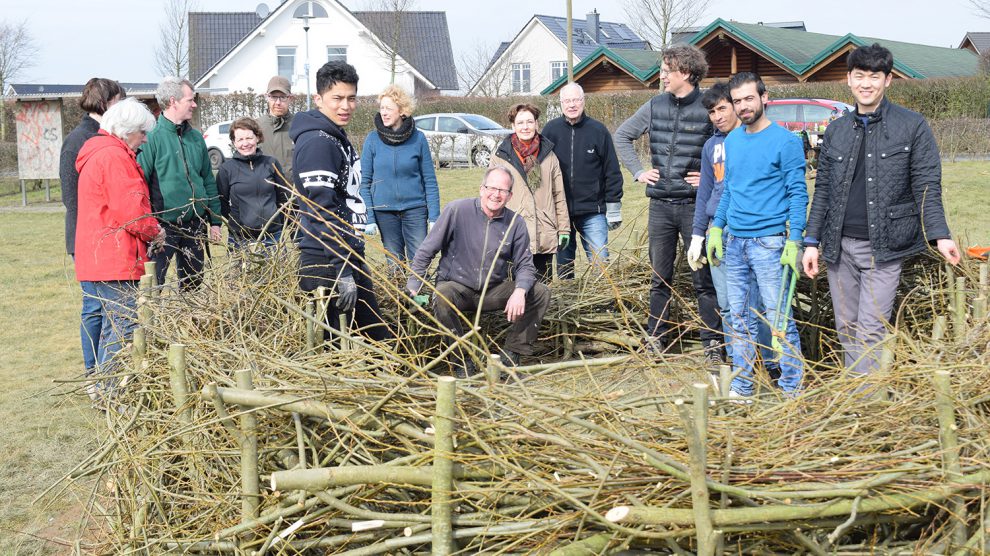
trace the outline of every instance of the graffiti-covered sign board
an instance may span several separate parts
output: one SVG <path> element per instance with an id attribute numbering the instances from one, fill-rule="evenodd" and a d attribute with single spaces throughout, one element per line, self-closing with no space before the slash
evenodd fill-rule
<path id="1" fill-rule="evenodd" d="M 18 172 L 21 180 L 39 179 L 57 179 L 59 175 L 59 159 L 62 142 L 62 129 L 61 106 L 59 101 L 18 102 L 19 109 L 16 116 Z"/>

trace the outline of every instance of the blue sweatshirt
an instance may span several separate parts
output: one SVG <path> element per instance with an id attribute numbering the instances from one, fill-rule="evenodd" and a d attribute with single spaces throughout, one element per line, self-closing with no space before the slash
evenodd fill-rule
<path id="1" fill-rule="evenodd" d="M 807 218 L 808 193 L 805 178 L 805 160 L 801 141 L 797 136 L 775 123 L 771 123 L 769 127 L 757 133 L 746 133 L 746 126 L 742 126 L 728 134 L 724 143 L 726 154 L 725 187 L 712 226 L 724 228 L 727 223 L 733 235 L 746 238 L 756 238 L 784 233 L 789 228 L 788 239 L 801 241 Z"/>
<path id="2" fill-rule="evenodd" d="M 726 134 L 716 129 L 714 135 L 704 144 L 701 161 L 701 176 L 697 192 L 695 210 L 693 220 L 692 235 L 704 236 L 707 230 L 709 222 L 714 218 L 721 198 L 724 186 L 725 164 L 725 152 L 724 143 Z"/>
<path id="3" fill-rule="evenodd" d="M 436 222 L 440 213 L 440 196 L 432 159 L 427 139 L 420 130 L 414 129 L 409 139 L 397 146 L 384 143 L 376 131 L 370 132 L 366 137 L 361 155 L 361 167 L 362 175 L 360 193 L 369 209 L 368 224 L 375 223 L 374 211 L 402 211 L 427 206 L 429 222 Z"/>

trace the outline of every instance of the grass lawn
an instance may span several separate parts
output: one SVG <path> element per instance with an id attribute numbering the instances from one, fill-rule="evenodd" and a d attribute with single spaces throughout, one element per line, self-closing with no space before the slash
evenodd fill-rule
<path id="1" fill-rule="evenodd" d="M 20 195 L 0 195 L 0 384 L 0 435 L 4 449 L 0 457 L 0 481 L 4 493 L 0 507 L 0 554 L 41 554 L 69 552 L 68 547 L 38 538 L 73 538 L 80 501 L 63 497 L 51 506 L 31 501 L 94 449 L 102 417 L 89 407 L 88 399 L 81 395 L 56 395 L 54 379 L 71 379 L 82 373 L 78 325 L 80 297 L 70 258 L 64 255 L 63 212 L 44 209 L 43 190 L 31 192 L 33 206 L 26 210 L 6 207 L 20 206 Z M 967 238 L 965 244 L 990 245 L 990 219 L 985 215 L 990 162 L 954 162 L 944 164 L 944 187 L 949 224 L 954 233 Z M 626 197 L 623 204 L 624 226 L 611 236 L 611 249 L 634 248 L 642 241 L 647 204 L 642 187 L 626 175 Z M 442 169 L 438 175 L 443 202 L 477 194 L 482 169 Z M 60 208 L 58 190 L 53 188 L 53 205 Z M 380 244 L 369 246 L 369 252 L 380 252 Z M 63 393 L 69 390 L 63 385 L 56 392 Z"/>

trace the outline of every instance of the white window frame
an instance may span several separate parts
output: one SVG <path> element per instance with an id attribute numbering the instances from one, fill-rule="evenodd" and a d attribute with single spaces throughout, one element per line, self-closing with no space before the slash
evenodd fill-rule
<path id="1" fill-rule="evenodd" d="M 331 61 L 335 59 L 341 59 L 338 57 L 332 57 L 331 53 L 331 49 L 343 50 L 343 57 L 342 61 L 347 62 L 347 45 L 327 45 L 327 62 Z M 339 57 L 339 52 L 335 54 Z"/>
<path id="2" fill-rule="evenodd" d="M 550 61 L 550 74 L 551 78 L 550 81 L 553 82 L 559 78 L 567 74 L 567 61 Z"/>
<path id="3" fill-rule="evenodd" d="M 291 82 L 294 80 L 296 73 L 296 58 L 297 46 L 276 46 L 276 61 L 277 73 Z M 287 76 L 283 71 L 282 64 L 283 58 L 291 58 L 291 70 Z M 287 51 L 291 50 L 291 54 Z"/>
<path id="4" fill-rule="evenodd" d="M 512 93 L 529 93 L 531 88 L 531 66 L 529 62 L 522 62 L 511 64 L 511 85 Z"/>

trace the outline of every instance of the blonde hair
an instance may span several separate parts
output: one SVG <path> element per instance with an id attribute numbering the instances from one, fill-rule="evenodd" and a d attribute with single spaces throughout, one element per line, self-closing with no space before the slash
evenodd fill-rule
<path id="1" fill-rule="evenodd" d="M 415 101 L 407 92 L 397 85 L 391 84 L 377 97 L 379 102 L 385 98 L 391 99 L 398 107 L 400 115 L 408 117 L 411 116 L 415 108 Z"/>

